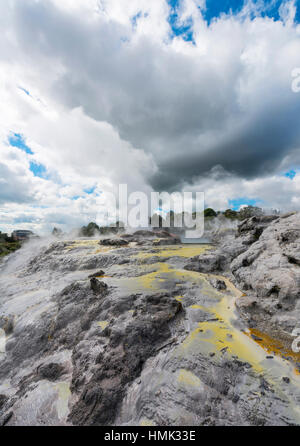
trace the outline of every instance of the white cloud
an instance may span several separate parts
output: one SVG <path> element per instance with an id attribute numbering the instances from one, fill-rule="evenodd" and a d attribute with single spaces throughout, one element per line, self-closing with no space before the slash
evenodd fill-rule
<path id="1" fill-rule="evenodd" d="M 208 204 L 225 209 L 229 200 L 238 197 L 260 198 L 270 207 L 300 207 L 298 174 L 293 181 L 281 176 L 283 170 L 299 164 L 299 128 L 300 96 L 291 91 L 291 70 L 300 65 L 299 27 L 294 24 L 295 2 L 285 2 L 280 11 L 282 22 L 259 16 L 263 3 L 248 2 L 239 15 L 223 15 L 208 26 L 203 17 L 205 1 L 183 0 L 178 10 L 178 26 L 190 24 L 195 42 L 184 41 L 180 36 L 172 37 L 169 20 L 170 7 L 165 0 L 100 0 L 61 1 L 55 0 L 9 0 L 0 6 L 0 21 L 2 32 L 0 47 L 0 137 L 3 147 L 1 184 L 6 184 L 0 190 L 0 226 L 10 227 L 32 218 L 35 229 L 44 230 L 58 222 L 74 225 L 90 218 L 97 212 L 99 192 L 115 190 L 119 183 L 128 183 L 130 190 L 200 188 L 206 192 Z M 22 134 L 33 152 L 32 156 L 4 145 L 10 132 Z M 48 179 L 35 178 L 29 168 L 30 159 L 46 166 Z M 94 187 L 95 191 L 89 195 L 83 191 Z M 217 168 L 222 165 L 222 174 Z"/>
<path id="2" fill-rule="evenodd" d="M 296 7 L 295 0 L 290 0 L 285 2 L 280 6 L 279 11 L 280 16 L 284 22 L 284 23 L 288 25 L 292 25 L 294 22 L 296 14 Z"/>
<path id="3" fill-rule="evenodd" d="M 298 172 L 293 180 L 283 175 L 274 175 L 248 180 L 240 178 L 226 172 L 219 168 L 214 168 L 207 177 L 196 180 L 192 188 L 193 191 L 203 191 L 205 194 L 205 202 L 208 207 L 212 207 L 218 210 L 224 210 L 230 207 L 230 201 L 239 198 L 246 198 L 258 201 L 257 205 L 268 209 L 280 209 L 283 211 L 296 210 L 300 208 L 300 173 Z M 184 189 L 189 190 L 192 189 L 188 184 Z"/>

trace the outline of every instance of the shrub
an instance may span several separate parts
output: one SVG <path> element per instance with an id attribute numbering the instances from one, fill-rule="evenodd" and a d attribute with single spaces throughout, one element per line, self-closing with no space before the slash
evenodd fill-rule
<path id="1" fill-rule="evenodd" d="M 204 211 L 204 216 L 205 218 L 210 217 L 216 217 L 217 215 L 217 214 L 214 209 L 210 208 L 206 208 Z"/>
<path id="2" fill-rule="evenodd" d="M 237 219 L 239 215 L 238 216 L 238 212 L 231 209 L 227 209 L 224 213 L 225 218 L 232 219 Z"/>

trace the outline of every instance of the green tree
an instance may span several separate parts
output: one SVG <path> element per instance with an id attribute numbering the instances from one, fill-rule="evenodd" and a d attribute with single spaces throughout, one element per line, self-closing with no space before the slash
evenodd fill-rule
<path id="1" fill-rule="evenodd" d="M 86 237 L 90 237 L 94 236 L 96 232 L 100 232 L 100 228 L 99 227 L 96 223 L 92 222 L 90 222 L 87 226 L 83 226 L 80 230 L 80 236 Z"/>
<path id="2" fill-rule="evenodd" d="M 217 214 L 214 209 L 210 208 L 206 208 L 204 211 L 204 216 L 205 218 L 210 217 L 216 217 L 217 215 Z"/>
<path id="3" fill-rule="evenodd" d="M 154 228 L 162 228 L 164 220 L 162 216 L 157 214 L 153 214 L 151 218 L 150 216 L 150 225 Z M 158 225 L 157 225 L 153 223 L 157 221 L 158 223 Z"/>
<path id="4" fill-rule="evenodd" d="M 227 209 L 224 213 L 225 218 L 232 219 L 237 219 L 238 217 L 239 216 L 237 211 L 231 209 Z"/>
<path id="5" fill-rule="evenodd" d="M 261 208 L 249 205 L 249 206 L 242 208 L 239 212 L 239 219 L 242 220 L 256 216 L 261 216 L 263 215 L 263 211 Z"/>

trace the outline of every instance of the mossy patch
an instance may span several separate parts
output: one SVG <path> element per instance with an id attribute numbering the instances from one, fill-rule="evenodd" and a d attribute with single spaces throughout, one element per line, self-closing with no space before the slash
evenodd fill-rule
<path id="1" fill-rule="evenodd" d="M 1 242 L 0 240 L 0 257 L 3 257 L 10 254 L 19 249 L 20 249 L 21 245 L 21 243 L 19 242 Z"/>

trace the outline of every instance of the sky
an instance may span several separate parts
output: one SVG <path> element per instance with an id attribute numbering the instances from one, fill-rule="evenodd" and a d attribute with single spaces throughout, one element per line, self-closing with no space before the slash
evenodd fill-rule
<path id="1" fill-rule="evenodd" d="M 300 1 L 282 0 L 255 1 L 227 0 L 129 0 L 8 0 L 0 3 L 0 230 L 7 233 L 15 229 L 30 229 L 44 235 L 55 226 L 67 230 L 95 220 L 101 224 L 101 209 L 108 209 L 110 204 L 105 198 L 107 193 L 116 192 L 119 184 L 127 184 L 129 191 L 151 192 L 200 191 L 205 193 L 205 204 L 218 210 L 235 209 L 247 204 L 286 211 L 300 208 L 300 93 L 291 88 L 300 67 Z"/>

